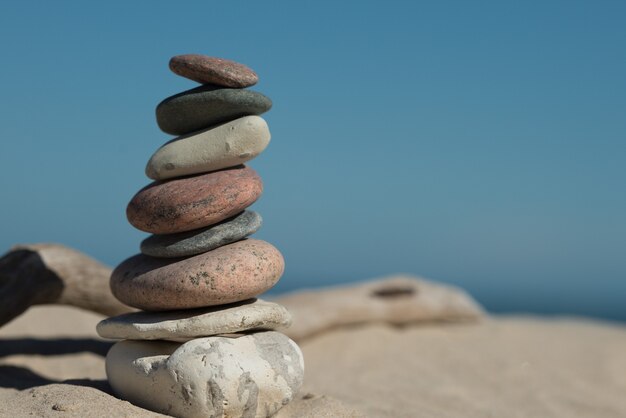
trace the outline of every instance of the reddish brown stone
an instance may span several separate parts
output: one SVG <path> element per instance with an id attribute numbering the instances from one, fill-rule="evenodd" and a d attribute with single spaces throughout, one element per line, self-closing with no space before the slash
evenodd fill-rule
<path id="1" fill-rule="evenodd" d="M 284 260 L 279 251 L 269 243 L 253 239 L 248 239 L 224 246 L 208 252 L 188 258 L 169 259 L 149 257 L 140 253 L 126 260 L 115 269 L 111 277 L 111 290 L 116 297 L 125 304 L 144 310 L 167 310 L 195 308 L 225 304 L 245 300 L 256 296 L 274 286 L 284 271 Z"/>
<path id="2" fill-rule="evenodd" d="M 203 84 L 213 84 L 226 87 L 239 88 L 243 88 L 251 86 L 258 82 L 258 77 L 256 73 L 245 65 L 225 59 L 196 54 L 186 54 L 172 57 L 169 63 L 170 69 L 176 74 Z"/>
<path id="3" fill-rule="evenodd" d="M 138 192 L 131 200 L 127 207 L 126 213 L 129 221 L 133 226 L 143 231 L 158 234 L 168 234 L 193 230 L 214 224 L 237 214 L 256 201 L 263 191 L 262 181 L 254 170 L 245 166 L 238 166 L 226 170 L 216 171 L 191 177 L 184 177 L 162 182 L 153 182 Z"/>

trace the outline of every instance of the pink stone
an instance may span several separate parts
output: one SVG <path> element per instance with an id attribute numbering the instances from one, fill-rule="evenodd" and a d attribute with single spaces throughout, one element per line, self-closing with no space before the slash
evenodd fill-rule
<path id="1" fill-rule="evenodd" d="M 252 239 L 248 239 L 220 247 L 212 251 L 188 258 L 169 259 L 149 257 L 140 253 L 126 260 L 117 267 L 112 274 L 110 283 L 113 294 L 125 304 L 144 310 L 154 311 L 197 308 L 232 303 L 252 298 L 266 291 L 276 284 L 284 270 L 284 261 L 280 252 L 268 242 Z"/>
<path id="2" fill-rule="evenodd" d="M 253 169 L 245 166 L 231 168 L 190 177 L 183 177 L 163 182 L 159 181 L 150 184 L 138 192 L 131 200 L 127 207 L 126 213 L 129 221 L 133 226 L 143 231 L 158 234 L 167 234 L 187 231 L 209 226 L 235 215 L 254 203 L 262 193 L 263 187 L 261 179 Z"/>
<path id="3" fill-rule="evenodd" d="M 196 54 L 186 54 L 172 57 L 169 63 L 170 69 L 176 74 L 203 84 L 213 84 L 226 87 L 239 88 L 243 88 L 251 86 L 258 82 L 258 77 L 256 73 L 245 65 L 229 60 L 225 59 Z"/>

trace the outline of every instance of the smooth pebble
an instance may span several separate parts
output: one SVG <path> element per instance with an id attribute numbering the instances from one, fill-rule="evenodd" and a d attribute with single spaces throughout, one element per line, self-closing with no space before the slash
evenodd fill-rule
<path id="1" fill-rule="evenodd" d="M 254 91 L 238 89 L 224 88 L 213 85 L 205 85 L 188 90 L 165 99 L 156 107 L 156 116 L 158 125 L 162 131 L 174 135 L 182 135 L 205 129 L 217 124 L 230 121 L 248 115 L 259 115 L 269 110 L 272 105 L 271 100 L 262 94 Z"/>
<path id="2" fill-rule="evenodd" d="M 198 54 L 185 54 L 172 57 L 169 63 L 169 67 L 171 71 L 178 75 L 203 84 L 213 84 L 227 87 L 240 88 L 250 87 L 258 82 L 258 77 L 255 72 L 243 64 L 230 60 Z"/>
<path id="3" fill-rule="evenodd" d="M 267 123 L 260 116 L 246 116 L 203 131 L 180 137 L 168 142 L 159 148 L 151 157 L 147 164 L 145 172 L 148 177 L 155 180 L 160 180 L 213 171 L 242 164 L 258 156 L 268 145 L 271 137 Z"/>
<path id="4" fill-rule="evenodd" d="M 227 219 L 210 227 L 174 234 L 152 235 L 142 241 L 140 247 L 143 254 L 155 257 L 173 258 L 190 256 L 200 254 L 242 239 L 256 232 L 262 226 L 262 217 L 256 212 L 247 210 L 231 218 Z"/>
<path id="5" fill-rule="evenodd" d="M 220 247 L 214 250 L 188 258 L 157 258 L 139 254 L 127 259 L 114 269 L 110 282 L 111 289 L 115 297 L 125 304 L 144 310 L 153 311 L 185 309 L 221 305 L 241 301 L 255 297 L 274 286 L 284 272 L 284 261 L 280 252 L 268 242 L 252 239 L 247 239 Z"/>
<path id="6" fill-rule="evenodd" d="M 214 307 L 189 310 L 158 312 L 134 312 L 105 319 L 98 324 L 96 329 L 99 335 L 104 338 L 117 339 L 154 340 L 186 341 L 196 338 L 254 330 L 270 330 L 287 328 L 291 323 L 291 316 L 285 308 L 278 304 L 258 299 L 253 299 L 242 302 Z"/>
<path id="7" fill-rule="evenodd" d="M 252 168 L 242 166 L 193 176 L 154 182 L 140 190 L 129 202 L 126 212 L 128 221 L 135 227 L 143 231 L 155 234 L 169 234 L 194 230 L 218 223 L 239 213 L 256 201 L 263 191 L 262 180 Z"/>

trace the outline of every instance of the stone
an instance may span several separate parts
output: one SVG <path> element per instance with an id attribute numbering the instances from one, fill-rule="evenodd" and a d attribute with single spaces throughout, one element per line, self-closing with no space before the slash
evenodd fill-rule
<path id="1" fill-rule="evenodd" d="M 256 232 L 262 226 L 262 218 L 256 211 L 245 211 L 235 216 L 205 228 L 174 234 L 152 235 L 141 242 L 141 252 L 149 256 L 170 258 L 190 256 L 206 252 L 227 244 L 238 241 Z"/>
<path id="2" fill-rule="evenodd" d="M 146 175 L 152 179 L 159 180 L 213 171 L 239 165 L 256 157 L 266 148 L 270 140 L 270 133 L 267 123 L 260 116 L 246 116 L 199 132 L 179 137 L 163 145 L 152 155 L 145 169 Z"/>
<path id="3" fill-rule="evenodd" d="M 156 116 L 158 125 L 162 131 L 175 135 L 182 135 L 208 128 L 214 125 L 233 120 L 248 115 L 259 115 L 269 110 L 273 104 L 269 98 L 260 93 L 248 90 L 224 88 L 213 85 L 204 85 L 193 89 L 188 90 L 165 99 L 156 107 Z"/>
<path id="4" fill-rule="evenodd" d="M 197 338 L 255 330 L 271 330 L 287 328 L 291 323 L 291 316 L 285 308 L 278 304 L 258 299 L 252 299 L 229 305 L 221 305 L 216 307 L 177 311 L 155 312 L 135 312 L 108 318 L 100 322 L 96 328 L 99 335 L 104 338 L 115 339 L 186 341 Z"/>
<path id="5" fill-rule="evenodd" d="M 222 337 L 210 337 L 191 340 L 183 344 L 163 341 L 120 341 L 111 348 L 106 358 L 106 373 L 112 390 L 121 398 L 141 407 L 158 412 L 183 418 L 218 417 L 269 417 L 292 400 L 302 385 L 304 369 L 303 357 L 299 347 L 287 337 L 280 333 L 269 331 L 240 336 L 236 338 Z"/>
<path id="6" fill-rule="evenodd" d="M 280 252 L 268 242 L 252 239 L 247 239 L 220 247 L 212 251 L 191 257 L 170 259 L 150 257 L 142 254 L 135 255 L 121 263 L 112 273 L 110 283 L 114 296 L 127 305 L 144 310 L 153 311 L 197 308 L 238 302 L 255 297 L 274 286 L 284 271 L 284 261 Z"/>
<path id="7" fill-rule="evenodd" d="M 203 84 L 213 84 L 226 87 L 239 88 L 243 88 L 255 85 L 258 81 L 258 77 L 256 73 L 245 65 L 230 60 L 198 54 L 185 54 L 172 57 L 169 63 L 169 67 L 171 71 L 178 75 Z"/>
<path id="8" fill-rule="evenodd" d="M 232 168 L 194 176 L 154 182 L 140 190 L 129 202 L 126 212 L 128 220 L 133 226 L 143 231 L 155 234 L 168 234 L 188 231 L 212 225 L 231 217 L 242 211 L 256 201 L 263 191 L 263 185 L 261 179 L 253 169 L 245 166 L 239 166 Z"/>

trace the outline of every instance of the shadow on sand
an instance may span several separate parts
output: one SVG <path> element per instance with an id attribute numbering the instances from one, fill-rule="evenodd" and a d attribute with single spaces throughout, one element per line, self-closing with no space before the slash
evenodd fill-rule
<path id="1" fill-rule="evenodd" d="M 89 387 L 97 389 L 109 394 L 111 394 L 110 386 L 106 380 L 76 379 L 70 379 L 62 381 L 58 381 L 46 378 L 33 372 L 29 369 L 23 367 L 8 365 L 0 365 L 0 388 L 11 388 L 19 390 L 29 389 L 35 387 L 58 383 Z"/>
<path id="2" fill-rule="evenodd" d="M 95 339 L 85 338 L 40 339 L 34 338 L 20 338 L 18 339 L 0 339 L 0 358 L 15 355 L 57 355 L 72 354 L 88 352 L 105 357 L 112 344 L 114 343 Z"/>
<path id="3" fill-rule="evenodd" d="M 87 352 L 105 357 L 109 349 L 114 343 L 95 339 L 85 338 L 38 339 L 34 338 L 19 338 L 17 339 L 0 339 L 0 359 L 14 355 L 68 355 Z M 13 388 L 19 390 L 56 383 L 70 384 L 72 385 L 92 387 L 110 394 L 111 390 L 107 380 L 76 379 L 62 380 L 53 380 L 42 376 L 25 367 L 5 364 L 0 364 L 0 388 Z"/>

